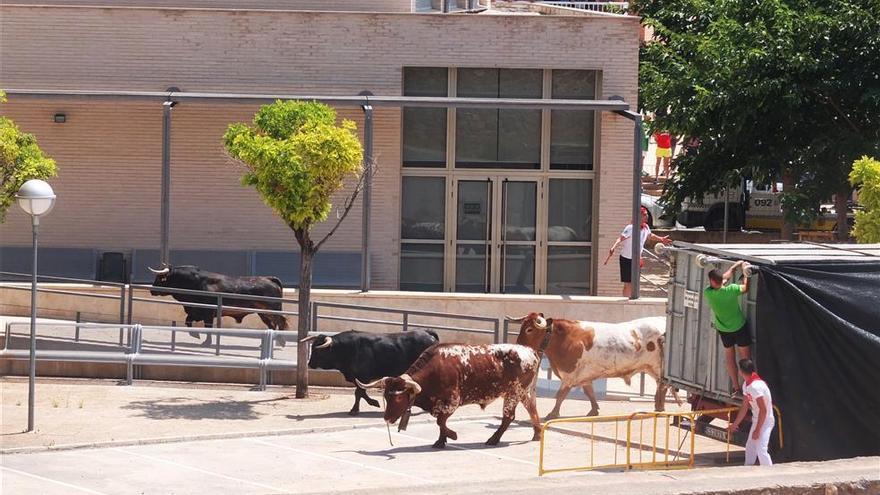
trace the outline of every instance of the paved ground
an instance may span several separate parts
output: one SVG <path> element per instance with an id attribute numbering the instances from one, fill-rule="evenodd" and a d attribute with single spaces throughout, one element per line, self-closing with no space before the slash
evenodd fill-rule
<path id="1" fill-rule="evenodd" d="M 292 400 L 289 389 L 272 388 L 265 392 L 248 391 L 246 387 L 142 383 L 129 387 L 101 381 L 40 379 L 37 390 L 37 432 L 25 434 L 27 381 L 17 378 L 1 379 L 2 409 L 0 484 L 3 494 L 138 493 L 347 493 L 380 489 L 385 493 L 474 493 L 475 487 L 504 487 L 504 492 L 554 493 L 594 487 L 605 493 L 670 493 L 673 480 L 691 480 L 686 484 L 676 483 L 676 492 L 723 483 L 736 487 L 767 486 L 789 476 L 793 483 L 872 479 L 872 467 L 880 467 L 880 459 L 855 460 L 832 469 L 825 465 L 742 469 L 733 467 L 697 469 L 689 472 L 622 473 L 611 470 L 537 477 L 538 443 L 529 441 L 533 432 L 527 424 L 514 424 L 496 448 L 482 445 L 498 425 L 499 402 L 482 411 L 477 407 L 461 408 L 450 425 L 460 436 L 443 452 L 430 448 L 438 433 L 432 419 L 424 414 L 414 416 L 406 433 L 391 432 L 392 447 L 378 411 L 372 410 L 355 419 L 346 415 L 352 399 L 349 390 L 315 389 L 310 400 Z M 589 434 L 594 437 L 594 463 L 610 462 L 615 452 L 622 458 L 623 447 L 614 447 L 611 422 L 589 431 L 583 426 L 548 432 L 547 453 L 549 468 L 590 462 Z M 698 465 L 715 466 L 724 459 L 725 444 L 697 437 Z M 638 401 L 602 402 L 602 413 L 615 414 L 643 410 L 651 404 Z M 580 400 L 565 402 L 563 415 L 583 414 L 587 406 Z M 550 410 L 550 399 L 540 399 L 539 411 Z M 740 449 L 733 448 L 732 462 L 741 462 Z"/>

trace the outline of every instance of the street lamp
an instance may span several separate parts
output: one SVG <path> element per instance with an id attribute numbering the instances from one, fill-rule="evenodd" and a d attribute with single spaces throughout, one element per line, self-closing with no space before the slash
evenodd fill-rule
<path id="1" fill-rule="evenodd" d="M 34 431 L 35 374 L 36 368 L 36 312 L 37 290 L 37 258 L 39 218 L 49 213 L 53 208 L 56 197 L 50 185 L 44 181 L 32 178 L 23 184 L 16 195 L 19 205 L 32 219 L 33 247 L 32 270 L 30 337 L 29 372 L 28 413 L 28 432 Z"/>

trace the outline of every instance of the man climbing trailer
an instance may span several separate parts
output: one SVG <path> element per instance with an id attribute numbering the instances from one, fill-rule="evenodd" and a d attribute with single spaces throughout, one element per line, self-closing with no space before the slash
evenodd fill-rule
<path id="1" fill-rule="evenodd" d="M 734 387 L 733 393 L 741 396 L 741 390 L 737 385 L 737 376 L 736 353 L 734 347 L 738 350 L 741 359 L 748 359 L 750 355 L 750 347 L 752 343 L 752 338 L 747 319 L 743 314 L 740 304 L 741 296 L 749 292 L 749 276 L 743 270 L 743 279 L 741 284 L 730 283 L 737 269 L 743 267 L 745 261 L 737 261 L 722 275 L 718 269 L 709 270 L 708 277 L 709 284 L 703 291 L 703 296 L 713 311 L 713 325 L 718 333 L 724 348 L 725 362 L 729 376 Z"/>
<path id="2" fill-rule="evenodd" d="M 746 291 L 736 300 L 745 320 L 751 341 L 748 351 L 761 377 L 773 392 L 773 404 L 782 417 L 784 448 L 778 449 L 776 432 L 772 434 L 769 449 L 775 460 L 822 460 L 880 454 L 880 421 L 876 421 L 880 403 L 880 327 L 880 244 L 816 244 L 812 243 L 707 245 L 678 242 L 656 249 L 671 260 L 664 376 L 669 385 L 687 390 L 693 408 L 702 410 L 741 404 L 743 397 L 731 394 L 740 382 L 731 383 L 726 358 L 728 352 L 712 323 L 717 323 L 709 298 L 703 293 L 711 270 L 728 271 L 737 263 L 746 275 L 751 274 Z M 696 426 L 719 438 L 726 433 L 726 424 L 720 427 L 704 424 Z M 757 420 L 746 415 L 741 428 Z"/>

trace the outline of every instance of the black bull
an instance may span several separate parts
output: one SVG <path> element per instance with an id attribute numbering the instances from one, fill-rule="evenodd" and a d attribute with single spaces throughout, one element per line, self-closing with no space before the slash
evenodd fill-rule
<path id="1" fill-rule="evenodd" d="M 153 285 L 158 287 L 251 295 L 282 298 L 283 294 L 283 286 L 277 277 L 233 277 L 202 270 L 195 266 L 178 266 L 155 270 L 150 268 L 156 275 Z M 250 308 L 261 310 L 282 310 L 282 302 L 242 299 L 224 298 L 222 316 L 232 316 L 239 324 L 247 314 L 254 312 L 240 309 L 228 309 L 225 307 Z M 211 328 L 216 317 L 216 309 L 183 305 L 186 316 L 185 326 L 192 327 L 193 322 L 201 321 L 206 328 Z M 182 294 L 153 289 L 150 293 L 155 296 L 171 296 L 178 301 L 216 305 L 216 298 L 208 295 Z M 270 330 L 288 330 L 287 319 L 282 315 L 257 313 Z M 210 346 L 212 339 L 211 334 L 207 334 L 203 345 Z M 284 339 L 278 336 L 278 342 L 284 346 Z M 200 337 L 197 332 L 189 332 L 196 338 Z"/>
<path id="2" fill-rule="evenodd" d="M 381 334 L 362 332 L 351 330 L 331 336 L 321 335 L 307 337 L 302 342 L 313 339 L 311 354 L 308 365 L 312 369 L 334 369 L 340 371 L 346 380 L 355 384 L 355 402 L 350 411 L 351 416 L 358 414 L 361 397 L 373 407 L 379 407 L 379 403 L 368 396 L 365 390 L 357 384 L 356 380 L 363 382 L 372 381 L 385 376 L 397 376 L 405 372 L 418 358 L 424 350 L 439 342 L 439 336 L 432 330 L 416 330 L 399 333 Z"/>

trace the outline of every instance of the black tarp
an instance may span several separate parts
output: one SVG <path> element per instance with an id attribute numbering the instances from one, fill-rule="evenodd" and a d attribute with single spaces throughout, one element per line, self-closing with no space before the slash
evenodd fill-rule
<path id="1" fill-rule="evenodd" d="M 822 460 L 880 454 L 880 262 L 837 263 L 830 262 L 761 266 L 756 321 L 756 363 L 759 373 L 769 385 L 775 405 L 781 410 L 785 446 L 775 454 L 785 460 Z"/>

